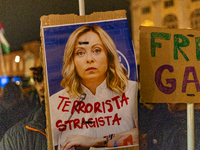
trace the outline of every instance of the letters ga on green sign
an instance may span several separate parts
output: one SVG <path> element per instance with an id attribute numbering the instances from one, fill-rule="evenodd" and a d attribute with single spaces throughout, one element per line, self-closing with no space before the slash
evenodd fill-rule
<path id="1" fill-rule="evenodd" d="M 182 29 L 168 29 L 152 27 L 140 27 L 140 81 L 141 87 L 140 91 L 141 97 L 141 102 L 156 103 L 200 103 L 200 30 Z"/>

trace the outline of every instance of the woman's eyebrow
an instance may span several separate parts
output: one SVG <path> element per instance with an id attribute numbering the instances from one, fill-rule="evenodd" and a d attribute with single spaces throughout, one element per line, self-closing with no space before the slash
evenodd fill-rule
<path id="1" fill-rule="evenodd" d="M 79 42 L 78 41 L 79 45 L 88 44 L 90 43 L 87 41 L 83 42 Z"/>

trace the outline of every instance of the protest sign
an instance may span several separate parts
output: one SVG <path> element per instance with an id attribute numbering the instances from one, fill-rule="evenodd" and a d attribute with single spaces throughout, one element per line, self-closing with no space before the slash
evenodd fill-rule
<path id="1" fill-rule="evenodd" d="M 45 63 L 45 79 L 47 91 L 46 94 L 48 133 L 48 147 L 59 148 L 61 144 L 68 146 L 73 140 L 74 144 L 71 146 L 79 145 L 83 147 L 89 147 L 97 144 L 90 144 L 95 139 L 100 139 L 99 146 L 108 147 L 118 147 L 117 142 L 123 147 L 138 147 L 137 130 L 138 115 L 137 112 L 137 71 L 134 51 L 128 26 L 125 11 L 121 10 L 119 11 L 94 13 L 90 15 L 78 16 L 73 14 L 63 15 L 55 15 L 43 16 L 41 19 L 41 34 L 42 46 Z M 122 134 L 124 138 L 119 138 L 113 142 L 115 134 Z M 80 140 L 74 140 L 76 134 Z M 96 88 L 90 88 L 91 84 L 96 86 Z M 119 89 L 123 90 L 120 95 Z"/>
<path id="2" fill-rule="evenodd" d="M 199 69 L 200 61 L 200 31 L 196 30 L 186 29 L 168 29 L 152 27 L 140 27 L 140 72 L 141 94 L 141 101 L 149 103 L 199 103 L 200 93 L 200 67 Z"/>

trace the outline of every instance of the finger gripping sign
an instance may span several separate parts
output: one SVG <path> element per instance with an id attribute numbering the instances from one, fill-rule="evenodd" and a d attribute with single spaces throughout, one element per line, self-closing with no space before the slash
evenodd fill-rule
<path id="1" fill-rule="evenodd" d="M 63 15 L 55 15 L 43 16 L 41 19 L 41 32 L 42 50 L 45 70 L 44 77 L 47 89 L 45 94 L 46 100 L 47 132 L 48 148 L 59 150 L 61 147 L 67 149 L 78 146 L 85 147 L 103 147 L 104 150 L 110 146 L 115 146 L 107 143 L 112 139 L 107 137 L 115 137 L 111 135 L 125 135 L 118 142 L 116 147 L 123 146 L 138 149 L 138 121 L 137 102 L 138 84 L 136 63 L 135 55 L 129 30 L 124 9 L 119 11 L 94 13 L 90 15 L 78 16 L 73 14 Z M 127 133 L 130 136 L 126 137 Z"/>
<path id="2" fill-rule="evenodd" d="M 140 71 L 141 93 L 141 102 L 160 103 L 172 103 L 176 102 L 181 103 L 199 103 L 200 93 L 200 35 L 200 31 L 196 30 L 186 29 L 169 29 L 150 27 L 140 27 Z"/>

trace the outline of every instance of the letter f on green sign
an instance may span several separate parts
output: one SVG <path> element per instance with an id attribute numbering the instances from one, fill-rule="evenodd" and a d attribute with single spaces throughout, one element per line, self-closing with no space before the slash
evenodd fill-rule
<path id="1" fill-rule="evenodd" d="M 152 32 L 151 35 L 151 57 L 155 57 L 156 53 L 155 55 L 156 46 L 157 48 L 161 48 L 162 47 L 161 43 L 156 43 L 155 40 L 156 39 L 170 40 L 171 36 L 171 34 L 169 33 L 156 32 Z"/>

